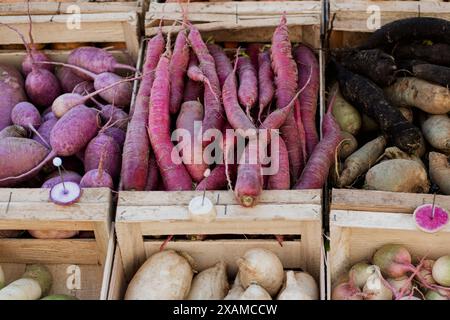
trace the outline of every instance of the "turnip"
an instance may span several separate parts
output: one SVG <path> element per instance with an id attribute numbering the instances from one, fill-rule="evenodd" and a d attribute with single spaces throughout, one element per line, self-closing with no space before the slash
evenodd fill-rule
<path id="1" fill-rule="evenodd" d="M 84 155 L 84 167 L 86 172 L 98 168 L 103 153 L 105 153 L 103 161 L 103 168 L 113 179 L 117 179 L 120 175 L 121 163 L 121 149 L 120 147 L 113 138 L 107 135 L 101 133 L 91 140 L 86 147 Z"/>
<path id="2" fill-rule="evenodd" d="M 445 255 L 447 256 L 443 256 L 436 260 L 432 268 L 432 274 L 433 278 L 438 284 L 443 286 L 450 287 L 450 255 Z"/>
<path id="3" fill-rule="evenodd" d="M 450 118 L 446 115 L 432 115 L 425 120 L 422 124 L 422 130 L 426 140 L 435 148 L 443 151 L 444 152 L 450 152 Z"/>
<path id="4" fill-rule="evenodd" d="M 362 290 L 364 286 L 367 281 L 367 280 L 372 273 L 373 275 L 373 269 L 371 265 L 365 262 L 359 262 L 352 266 L 349 272 L 349 278 L 353 285 Z"/>
<path id="5" fill-rule="evenodd" d="M 127 113 L 121 109 L 113 105 L 103 105 L 100 107 L 100 111 L 101 109 L 100 115 L 102 119 L 105 123 L 110 123 L 112 127 L 121 128 L 119 129 L 125 130 L 127 129 L 128 121 L 129 121 L 129 117 Z"/>
<path id="6" fill-rule="evenodd" d="M 105 72 L 113 72 L 117 69 L 123 69 L 130 70 L 134 72 L 135 68 L 131 66 L 124 64 L 118 63 L 112 54 L 105 50 L 100 48 L 92 47 L 79 47 L 71 52 L 68 58 L 68 63 L 75 65 L 90 71 L 97 74 Z M 79 76 L 86 79 L 86 75 L 81 72 L 76 72 Z"/>
<path id="7" fill-rule="evenodd" d="M 429 284 L 434 284 L 436 283 L 432 276 L 432 269 L 435 262 L 434 260 L 424 260 L 422 264 L 422 267 L 419 272 L 419 277 Z"/>
<path id="8" fill-rule="evenodd" d="M 9 137 L 26 138 L 27 136 L 27 130 L 21 126 L 17 125 L 10 125 L 12 126 L 8 126 L 1 130 L 0 131 L 0 139 L 6 138 Z"/>
<path id="9" fill-rule="evenodd" d="M 284 288 L 280 292 L 276 300 L 314 300 L 316 299 L 308 294 L 307 289 L 297 282 L 294 271 L 286 271 L 286 282 Z"/>
<path id="10" fill-rule="evenodd" d="M 56 124 L 58 120 L 56 117 L 48 120 L 42 123 L 39 127 L 36 134 L 33 135 L 33 140 L 34 140 L 42 144 L 43 146 L 48 147 L 50 142 L 50 135 L 53 128 Z"/>
<path id="11" fill-rule="evenodd" d="M 399 278 L 407 275 L 407 273 L 416 271 L 416 269 L 411 263 L 411 256 L 407 249 L 401 245 L 395 244 L 386 244 L 376 251 L 372 259 L 373 263 L 379 267 L 381 272 L 386 276 L 390 278 Z"/>
<path id="12" fill-rule="evenodd" d="M 34 264 L 36 265 L 27 265 L 25 272 L 20 279 L 16 280 L 0 290 L 0 300 L 37 300 L 48 293 L 52 285 L 52 276 L 46 266 Z"/>
<path id="13" fill-rule="evenodd" d="M 272 298 L 270 295 L 264 288 L 257 284 L 250 284 L 240 297 L 240 300 L 272 300 Z"/>
<path id="14" fill-rule="evenodd" d="M 319 289 L 318 285 L 316 281 L 309 273 L 305 272 L 295 272 L 295 278 L 298 284 L 302 287 L 304 292 L 310 297 L 314 300 L 318 300 L 319 298 Z"/>
<path id="15" fill-rule="evenodd" d="M 413 287 L 412 283 L 407 276 L 402 276 L 404 277 L 396 278 L 387 278 L 386 280 L 395 291 L 396 293 L 400 293 L 403 289 L 405 295 L 409 295 L 412 291 Z"/>
<path id="16" fill-rule="evenodd" d="M 241 284 L 239 278 L 239 274 L 237 274 L 231 288 L 228 292 L 224 299 L 225 300 L 239 300 L 243 293 L 244 293 L 244 289 Z"/>
<path id="17" fill-rule="evenodd" d="M 183 256 L 172 250 L 166 250 L 152 255 L 139 269 L 132 279 L 127 289 L 125 296 L 125 300 L 178 300 L 185 299 L 189 293 L 193 276 L 193 271 L 190 262 Z"/>
<path id="18" fill-rule="evenodd" d="M 355 137 L 349 133 L 342 130 L 341 134 L 342 140 L 339 149 L 339 159 L 344 160 L 356 151 L 358 147 L 358 143 Z"/>
<path id="19" fill-rule="evenodd" d="M 114 188 L 114 183 L 113 179 L 109 173 L 104 169 L 104 163 L 107 156 L 107 150 L 105 146 L 104 146 L 100 155 L 98 162 L 98 167 L 94 169 L 87 171 L 83 177 L 80 182 L 80 186 L 84 188 L 91 188 L 104 187 L 112 189 Z"/>
<path id="20" fill-rule="evenodd" d="M 73 92 L 74 88 L 85 81 L 84 79 L 80 77 L 70 68 L 65 67 L 57 68 L 56 75 L 61 85 L 62 91 L 64 93 L 69 93 Z M 53 67 L 53 65 L 43 65 L 43 67 Z"/>
<path id="21" fill-rule="evenodd" d="M 39 112 L 34 105 L 28 102 L 20 102 L 12 109 L 11 114 L 11 119 L 14 125 L 18 125 L 29 129 L 38 136 L 41 136 L 37 130 L 42 123 L 41 121 L 41 117 Z M 45 140 L 41 138 L 42 142 Z"/>
<path id="22" fill-rule="evenodd" d="M 371 266 L 375 271 L 369 276 L 363 289 L 363 293 L 365 294 L 364 300 L 392 300 L 393 296 L 389 288 L 385 285 L 384 280 L 380 272 L 379 267 L 375 266 Z"/>
<path id="23" fill-rule="evenodd" d="M 331 299 L 334 300 L 363 300 L 363 295 L 360 289 L 352 285 L 351 283 L 347 282 L 342 282 L 335 286 L 332 291 L 331 295 Z"/>
<path id="24" fill-rule="evenodd" d="M 283 266 L 279 258 L 272 252 L 266 249 L 258 248 L 247 250 L 243 257 L 238 259 L 237 262 L 239 269 L 239 277 L 243 287 L 246 288 L 252 283 L 256 283 L 263 287 L 271 295 L 275 295 L 279 290 L 282 285 L 284 278 L 284 273 Z"/>
<path id="25" fill-rule="evenodd" d="M 436 232 L 444 228 L 447 224 L 449 220 L 449 215 L 447 211 L 441 207 L 437 205 L 431 204 L 424 204 L 415 209 L 413 216 L 415 222 L 417 227 L 421 230 L 425 232 L 432 233 Z"/>
<path id="26" fill-rule="evenodd" d="M 222 261 L 212 267 L 204 270 L 195 276 L 192 282 L 191 287 L 187 300 L 222 300 L 227 293 L 229 286 L 227 278 L 226 268 L 226 264 Z"/>

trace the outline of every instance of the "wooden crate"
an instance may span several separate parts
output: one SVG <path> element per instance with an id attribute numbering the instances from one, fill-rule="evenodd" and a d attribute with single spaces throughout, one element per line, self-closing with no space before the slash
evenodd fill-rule
<path id="1" fill-rule="evenodd" d="M 82 196 L 78 202 L 70 206 L 59 206 L 52 203 L 49 199 L 49 189 L 15 189 L 1 188 L 0 193 L 0 230 L 71 230 L 94 231 L 95 239 L 34 239 L 18 238 L 0 239 L 0 264 L 4 270 L 7 283 L 16 279 L 23 273 L 26 264 L 38 263 L 47 265 L 52 273 L 54 282 L 51 293 L 66 294 L 71 294 L 81 299 L 105 299 L 109 282 L 109 271 L 111 267 L 114 245 L 111 230 L 112 208 L 112 198 L 111 191 L 105 188 L 97 189 L 84 189 Z M 74 274 L 80 282 L 71 287 L 67 285 Z"/>
<path id="2" fill-rule="evenodd" d="M 351 47 L 362 43 L 370 34 L 376 30 L 375 25 L 371 19 L 378 15 L 373 13 L 379 9 L 380 25 L 381 26 L 396 20 L 413 17 L 436 17 L 446 19 L 450 19 L 450 3 L 438 1 L 360 1 L 330 0 L 327 12 L 327 27 L 330 40 L 329 47 L 334 48 Z"/>
<path id="3" fill-rule="evenodd" d="M 175 192 L 120 192 L 116 214 L 116 230 L 118 245 L 116 249 L 108 299 L 122 299 L 128 282 L 142 263 L 153 254 L 159 251 L 163 241 L 145 239 L 144 236 L 157 235 L 194 235 L 198 234 L 217 235 L 241 235 L 245 234 L 260 235 L 280 234 L 285 235 L 298 235 L 299 239 L 284 241 L 282 247 L 274 240 L 251 239 L 241 240 L 170 241 L 165 248 L 188 252 L 193 256 L 200 271 L 212 265 L 222 258 L 227 263 L 230 279 L 236 275 L 235 259 L 251 248 L 261 247 L 269 249 L 278 255 L 286 269 L 302 269 L 312 274 L 321 286 L 321 298 L 325 295 L 323 256 L 321 199 L 321 190 L 306 190 L 302 191 L 264 191 L 257 208 L 245 208 L 237 204 L 231 191 L 218 191 L 206 192 L 206 196 L 216 204 L 217 218 L 208 224 L 192 221 L 188 216 L 187 206 L 190 200 L 202 193 L 197 191 Z"/>
<path id="4" fill-rule="evenodd" d="M 188 16 L 191 22 L 195 24 L 202 33 L 205 39 L 212 37 L 218 42 L 230 41 L 245 42 L 270 42 L 273 31 L 279 23 L 281 16 L 285 11 L 292 41 L 302 41 L 311 45 L 316 48 L 320 48 L 320 31 L 322 6 L 320 1 L 283 1 L 279 2 L 243 1 L 241 2 L 202 2 L 190 3 L 188 9 Z M 177 3 L 150 3 L 149 10 L 146 15 L 145 26 L 145 34 L 150 37 L 157 32 L 160 20 L 164 18 L 164 26 L 163 31 L 166 32 L 171 29 L 174 20 L 182 20 L 182 7 Z M 172 31 L 177 32 L 179 27 L 174 27 Z"/>
<path id="5" fill-rule="evenodd" d="M 413 220 L 412 214 L 415 208 L 425 203 L 432 203 L 434 195 L 424 194 L 417 194 L 374 191 L 333 189 L 329 222 L 330 226 L 330 250 L 327 263 L 328 277 L 328 294 L 330 294 L 330 289 L 341 274 L 345 273 L 355 263 L 362 260 L 370 260 L 376 249 L 385 244 L 392 243 L 402 244 L 409 249 L 415 259 L 428 255 L 429 258 L 434 259 L 450 253 L 450 226 L 437 233 L 430 234 L 418 230 Z M 450 196 L 437 195 L 435 199 L 436 204 L 450 210 Z"/>
<path id="6" fill-rule="evenodd" d="M 33 34 L 35 42 L 40 44 L 88 42 L 101 43 L 124 43 L 130 55 L 136 61 L 139 53 L 140 21 L 143 10 L 141 2 L 121 2 L 105 3 L 73 2 L 42 2 L 32 3 L 31 9 L 33 24 Z M 0 22 L 9 24 L 27 35 L 28 29 L 27 3 L 2 3 L 0 7 Z M 21 40 L 16 33 L 4 26 L 0 26 L 0 45 L 22 44 Z M 73 21 L 80 21 L 79 26 Z"/>

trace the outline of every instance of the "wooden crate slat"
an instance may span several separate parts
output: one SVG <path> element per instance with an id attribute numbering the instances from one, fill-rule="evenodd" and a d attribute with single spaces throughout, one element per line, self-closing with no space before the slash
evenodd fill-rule
<path id="1" fill-rule="evenodd" d="M 353 190 L 343 189 L 332 189 L 332 197 L 331 210 L 373 211 L 374 212 L 413 213 L 416 208 L 420 205 L 433 202 L 433 195 L 428 194 L 401 193 L 378 191 L 374 191 L 351 189 Z M 436 195 L 435 204 L 439 205 L 448 210 L 450 210 L 450 196 L 440 195 Z"/>
<path id="2" fill-rule="evenodd" d="M 82 264 L 99 264 L 99 259 L 97 247 L 95 240 L 91 239 L 60 239 L 56 240 L 48 239 L 0 239 L 0 264 L 11 262 L 18 263 L 41 263 L 46 264 L 50 263 L 54 264 L 59 263 Z"/>
<path id="3" fill-rule="evenodd" d="M 176 191 L 172 192 L 162 191 L 143 192 L 133 191 L 122 191 L 119 193 L 118 208 L 125 206 L 153 205 L 188 205 L 192 198 L 203 194 L 198 191 Z M 302 190 L 301 192 L 293 190 L 273 190 L 269 192 L 263 192 L 259 200 L 259 204 L 273 203 L 294 204 L 314 204 L 321 205 L 321 198 L 322 192 L 319 188 L 312 190 Z M 207 191 L 206 195 L 213 203 L 222 205 L 229 204 L 237 204 L 234 193 L 230 191 Z"/>

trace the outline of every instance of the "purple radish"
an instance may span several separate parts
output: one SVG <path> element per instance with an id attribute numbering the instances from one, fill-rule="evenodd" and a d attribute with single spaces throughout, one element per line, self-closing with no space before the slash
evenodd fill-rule
<path id="1" fill-rule="evenodd" d="M 123 130 L 119 128 L 115 127 L 110 127 L 103 130 L 102 128 L 102 133 L 113 138 L 122 150 L 126 137 L 126 132 Z"/>
<path id="2" fill-rule="evenodd" d="M 100 160 L 98 164 L 98 168 L 88 171 L 83 177 L 80 183 L 81 187 L 87 188 L 106 187 L 112 189 L 114 188 L 113 178 L 103 169 L 103 165 L 105 158 L 107 154 L 107 149 L 104 147 L 100 157 Z"/>
<path id="3" fill-rule="evenodd" d="M 47 147 L 49 146 L 50 140 L 50 135 L 51 131 L 56 124 L 58 120 L 56 117 L 54 117 L 42 123 L 37 131 L 38 133 L 39 134 L 34 134 L 32 139 L 38 142 Z"/>
<path id="4" fill-rule="evenodd" d="M 106 89 L 98 93 L 104 100 L 111 104 L 122 106 L 129 106 L 131 102 L 132 90 L 132 84 L 128 82 L 121 82 L 124 78 L 114 73 L 108 72 L 103 72 L 99 74 L 94 73 L 77 66 L 63 63 L 51 62 L 44 62 L 41 64 L 50 64 L 59 65 L 71 68 L 78 71 L 86 74 L 89 79 L 94 81 L 94 86 L 96 90 Z M 119 85 L 113 89 L 110 89 L 110 85 L 116 83 Z"/>
<path id="5" fill-rule="evenodd" d="M 0 139 L 5 139 L 3 138 L 11 137 L 26 138 L 28 134 L 27 130 L 21 126 L 16 125 L 12 125 L 7 127 L 6 127 L 2 130 L 0 130 Z"/>
<path id="6" fill-rule="evenodd" d="M 48 150 L 35 141 L 30 139 L 34 143 L 45 149 L 46 158 L 39 157 L 39 161 L 33 161 L 27 166 L 17 166 L 21 170 L 5 170 L 3 176 L 0 172 L 0 184 L 15 183 L 27 178 L 31 175 L 36 174 L 48 161 L 56 156 L 69 156 L 74 155 L 85 147 L 89 142 L 98 132 L 97 119 L 97 115 L 95 111 L 85 106 L 77 106 L 65 114 L 56 124 L 53 128 L 50 135 L 50 140 L 51 152 L 48 154 Z M 14 155 L 9 157 L 18 157 L 13 150 L 8 151 Z M 2 153 L 0 145 L 0 158 Z"/>
<path id="7" fill-rule="evenodd" d="M 70 68 L 65 67 L 57 68 L 56 75 L 61 85 L 62 91 L 64 93 L 69 93 L 73 92 L 74 88 L 81 83 L 85 82 L 86 80 L 80 77 Z M 43 66 L 47 66 L 46 64 L 41 65 Z M 48 65 L 48 66 L 52 66 L 53 65 Z"/>
<path id="8" fill-rule="evenodd" d="M 46 109 L 47 110 L 42 113 L 42 122 L 45 122 L 52 119 L 57 119 L 57 118 L 53 112 L 51 111 L 51 107 L 50 107 Z"/>
<path id="9" fill-rule="evenodd" d="M 129 120 L 129 116 L 126 112 L 119 108 L 113 105 L 107 104 L 109 105 L 100 105 L 100 111 L 101 109 L 100 115 L 101 119 L 106 123 L 108 123 L 108 126 L 119 128 L 125 130 L 127 129 L 128 122 Z"/>
<path id="10" fill-rule="evenodd" d="M 10 137 L 0 140 L 0 186 L 11 186 L 23 181 L 34 176 L 38 172 L 31 169 L 40 164 L 49 154 L 49 150 L 37 142 L 31 139 Z M 17 178 L 11 180 L 7 178 L 10 176 L 20 176 Z M 22 176 L 24 172 L 30 172 L 30 175 Z"/>
<path id="11" fill-rule="evenodd" d="M 51 188 L 50 193 L 50 200 L 56 204 L 65 206 L 70 205 L 78 201 L 81 196 L 82 192 L 80 186 L 74 182 L 69 181 L 65 182 L 62 182 L 55 185 Z"/>
<path id="12" fill-rule="evenodd" d="M 101 150 L 106 153 L 103 162 L 103 170 L 107 172 L 113 179 L 117 179 L 120 175 L 121 163 L 121 151 L 120 147 L 113 138 L 107 135 L 100 133 L 99 135 L 90 141 L 86 148 L 84 156 L 84 166 L 86 172 L 98 168 L 102 157 Z"/>
<path id="13" fill-rule="evenodd" d="M 46 181 L 42 184 L 41 188 L 51 188 L 55 185 L 61 182 L 62 182 L 60 175 L 56 172 L 55 173 L 49 176 Z M 72 171 L 62 171 L 62 175 L 64 180 L 64 182 L 69 181 L 71 182 L 80 183 L 82 177 L 77 173 Z"/>
<path id="14" fill-rule="evenodd" d="M 2 130 L 6 127 L 12 124 L 11 117 L 11 112 L 15 105 L 23 101 L 27 101 L 26 95 L 23 89 L 24 84 L 23 79 L 19 72 L 12 67 L 4 65 L 0 65 L 0 90 L 1 94 L 0 105 L 0 130 Z"/>
<path id="15" fill-rule="evenodd" d="M 94 97 L 102 91 L 109 89 L 119 84 L 135 80 L 139 78 L 139 77 L 136 78 L 124 79 L 118 82 L 116 82 L 102 89 L 96 91 L 84 96 L 77 93 L 67 93 L 60 96 L 53 102 L 52 107 L 52 111 L 56 117 L 60 118 L 66 113 L 73 108 L 77 106 L 85 104 L 88 100 Z"/>
<path id="16" fill-rule="evenodd" d="M 13 124 L 28 128 L 36 135 L 38 136 L 40 135 L 37 130 L 42 123 L 41 117 L 39 111 L 35 107 L 35 106 L 28 102 L 19 102 L 13 109 L 11 113 L 11 119 Z"/>
<path id="17" fill-rule="evenodd" d="M 413 216 L 415 222 L 417 227 L 421 230 L 428 233 L 433 233 L 438 231 L 444 228 L 447 224 L 449 220 L 449 215 L 447 211 L 443 208 L 439 206 L 430 204 L 424 204 L 415 209 Z"/>
<path id="18" fill-rule="evenodd" d="M 98 48 L 94 47 L 79 47 L 71 52 L 68 58 L 68 63 L 85 69 L 94 73 L 99 74 L 105 72 L 113 72 L 117 69 L 124 69 L 133 71 L 137 71 L 134 67 L 124 64 L 118 63 L 112 54 L 103 49 Z M 85 79 L 89 79 L 85 73 L 81 72 L 75 71 L 79 76 Z"/>

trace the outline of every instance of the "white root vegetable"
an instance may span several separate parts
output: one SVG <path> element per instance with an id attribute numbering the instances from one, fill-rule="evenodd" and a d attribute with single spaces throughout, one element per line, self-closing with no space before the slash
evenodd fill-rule
<path id="1" fill-rule="evenodd" d="M 432 115 L 427 118 L 422 124 L 422 131 L 424 135 L 426 140 L 435 148 L 440 150 L 446 153 L 450 152 L 450 118 L 446 115 Z"/>
<path id="2" fill-rule="evenodd" d="M 189 204 L 188 209 L 189 214 L 190 218 L 194 221 L 205 222 L 210 222 L 216 219 L 216 210 L 214 205 L 210 199 L 206 197 L 198 196 L 192 199 Z"/>
<path id="3" fill-rule="evenodd" d="M 408 276 L 403 276 L 405 277 L 395 278 L 388 278 L 386 279 L 387 281 L 396 291 L 398 293 L 403 289 L 405 290 L 405 295 L 409 295 L 411 293 L 412 287 L 412 282 L 410 281 Z M 405 288 L 406 286 L 406 289 L 403 288 Z"/>
<path id="4" fill-rule="evenodd" d="M 313 300 L 318 300 L 319 298 L 319 289 L 318 285 L 316 281 L 309 273 L 305 272 L 295 272 L 295 278 L 297 282 L 303 289 Z"/>
<path id="5" fill-rule="evenodd" d="M 40 265 L 28 265 L 26 268 L 24 273 L 20 279 L 14 281 L 2 289 L 0 291 L 0 300 L 36 300 L 44 296 L 49 292 L 52 285 L 52 276 L 47 267 Z"/>
<path id="6" fill-rule="evenodd" d="M 392 300 L 393 296 L 389 288 L 386 287 L 382 280 L 382 276 L 379 267 L 375 266 L 372 266 L 373 270 L 374 270 L 373 274 L 369 276 L 365 285 L 363 289 L 363 293 L 365 294 L 365 300 Z"/>
<path id="7" fill-rule="evenodd" d="M 295 275 L 294 271 L 286 271 L 286 282 L 283 289 L 280 292 L 276 300 L 315 300 L 314 297 L 310 296 L 307 288 L 298 283 Z"/>
<path id="8" fill-rule="evenodd" d="M 4 287 L 5 283 L 5 278 L 3 270 L 0 264 L 0 289 Z"/>
<path id="9" fill-rule="evenodd" d="M 349 272 L 349 277 L 353 283 L 356 288 L 362 289 L 366 283 L 370 275 L 372 275 L 374 271 L 371 265 L 365 262 L 359 262 L 352 266 L 352 267 Z"/>
<path id="10" fill-rule="evenodd" d="M 429 182 L 427 172 L 417 161 L 400 159 L 394 159 L 381 162 L 369 170 L 366 175 L 364 189 L 397 192 L 422 193 L 427 193 L 429 189 Z"/>
<path id="11" fill-rule="evenodd" d="M 127 289 L 125 296 L 125 300 L 181 300 L 186 298 L 190 291 L 193 274 L 191 263 L 188 261 L 189 257 L 185 257 L 178 253 L 172 250 L 166 250 L 152 255 L 139 269 L 132 279 Z"/>
<path id="12" fill-rule="evenodd" d="M 239 275 L 240 274 L 237 274 L 233 284 L 231 288 L 225 297 L 224 300 L 239 300 L 242 295 L 244 292 L 244 290 L 240 282 Z"/>
<path id="13" fill-rule="evenodd" d="M 358 147 L 358 143 L 355 137 L 349 133 L 344 131 L 341 131 L 341 136 L 342 138 L 339 149 L 339 157 L 341 160 L 345 160 L 346 158 L 356 151 Z"/>
<path id="14" fill-rule="evenodd" d="M 450 195 L 450 165 L 449 160 L 447 156 L 443 154 L 435 152 L 429 152 L 429 167 L 430 177 L 434 183 L 438 185 L 441 192 L 446 195 Z"/>
<path id="15" fill-rule="evenodd" d="M 243 293 L 240 298 L 240 300 L 272 300 L 272 298 L 268 292 L 262 287 L 256 284 L 251 284 Z"/>
<path id="16" fill-rule="evenodd" d="M 222 300 L 227 293 L 229 287 L 226 270 L 226 265 L 222 260 L 212 267 L 202 271 L 194 277 L 188 297 L 189 300 Z"/>
<path id="17" fill-rule="evenodd" d="M 277 293 L 282 285 L 284 278 L 284 272 L 282 263 L 274 253 L 266 249 L 256 248 L 255 249 L 251 249 L 246 252 L 243 257 L 238 259 L 237 263 L 239 270 L 240 281 L 243 287 L 245 288 L 249 287 L 253 282 L 263 287 L 272 296 Z"/>
<path id="18" fill-rule="evenodd" d="M 394 159 L 401 159 L 417 161 L 420 164 L 425 168 L 426 168 L 424 164 L 421 159 L 417 156 L 415 155 L 411 155 L 405 152 L 397 147 L 388 147 L 390 148 L 386 148 L 384 153 L 384 157 L 391 160 Z"/>
<path id="19" fill-rule="evenodd" d="M 450 255 L 445 255 L 447 256 L 443 256 L 436 260 L 432 268 L 432 274 L 433 278 L 439 285 L 449 287 L 450 285 Z"/>

